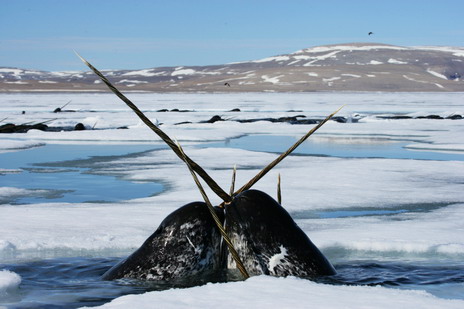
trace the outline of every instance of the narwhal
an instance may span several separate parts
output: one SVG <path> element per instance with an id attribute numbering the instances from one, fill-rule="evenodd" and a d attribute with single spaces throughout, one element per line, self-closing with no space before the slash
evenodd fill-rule
<path id="1" fill-rule="evenodd" d="M 172 282 L 190 280 L 198 280 L 205 281 L 232 278 L 242 275 L 244 279 L 254 275 L 293 276 L 309 278 L 336 274 L 334 267 L 295 222 L 286 210 L 280 204 L 280 180 L 278 202 L 264 192 L 251 189 L 252 186 L 338 112 L 338 110 L 327 117 L 308 132 L 286 151 L 269 164 L 247 183 L 235 191 L 235 169 L 230 193 L 225 192 L 200 166 L 187 156 L 180 145 L 176 143 L 164 132 L 147 118 L 134 104 L 109 82 L 106 77 L 87 61 L 78 55 L 85 64 L 123 101 L 138 115 L 140 119 L 160 137 L 188 167 L 203 197 L 204 202 L 193 202 L 181 207 L 166 217 L 152 235 L 134 253 L 111 268 L 103 275 L 103 279 L 110 280 L 126 278 Z M 201 177 L 206 183 L 223 201 L 219 206 L 213 207 L 196 175 Z"/>

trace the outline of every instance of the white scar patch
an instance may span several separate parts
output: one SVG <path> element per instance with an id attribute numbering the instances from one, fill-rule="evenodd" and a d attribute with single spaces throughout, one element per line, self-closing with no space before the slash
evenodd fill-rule
<path id="1" fill-rule="evenodd" d="M 287 250 L 282 244 L 280 247 L 280 253 L 278 253 L 272 256 L 269 260 L 269 270 L 273 271 L 275 267 L 282 263 L 285 258 L 285 257 L 287 254 Z"/>
<path id="2" fill-rule="evenodd" d="M 196 248 L 188 236 L 186 236 L 187 239 L 190 244 L 195 251 L 196 251 Z"/>

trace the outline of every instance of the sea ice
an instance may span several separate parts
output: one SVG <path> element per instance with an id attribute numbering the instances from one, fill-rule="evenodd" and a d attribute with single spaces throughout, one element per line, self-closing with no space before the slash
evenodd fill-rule
<path id="1" fill-rule="evenodd" d="M 377 286 L 372 287 L 364 286 L 335 286 L 315 283 L 307 280 L 292 277 L 284 278 L 277 278 L 266 276 L 257 276 L 242 282 L 209 284 L 188 289 L 174 289 L 158 292 L 150 292 L 140 295 L 129 295 L 121 297 L 101 306 L 93 308 L 109 309 L 126 308 L 132 307 L 141 309 L 152 308 L 154 304 L 162 308 L 254 308 L 306 308 L 335 309 L 344 308 L 348 309 L 355 308 L 395 308 L 408 309 L 412 306 L 427 309 L 443 308 L 452 309 L 461 309 L 464 305 L 464 301 L 456 300 L 440 299 L 424 292 L 418 291 L 407 291 L 391 289 Z"/>
<path id="2" fill-rule="evenodd" d="M 385 158 L 308 156 L 301 154 L 288 157 L 254 187 L 275 196 L 278 172 L 282 177 L 283 204 L 303 230 L 334 264 L 347 258 L 376 260 L 441 261 L 462 261 L 464 257 L 464 241 L 461 236 L 464 213 L 463 160 L 422 160 Z M 351 144 L 357 147 L 379 143 L 403 143 L 407 149 L 461 153 L 464 149 L 464 121 L 447 119 L 387 119 L 376 116 L 415 115 L 463 115 L 462 93 L 332 93 L 162 94 L 127 93 L 150 119 L 159 119 L 163 131 L 180 141 L 188 155 L 203 167 L 224 188 L 229 188 L 232 168 L 237 163 L 237 186 L 244 184 L 264 166 L 277 157 L 276 151 L 237 149 L 227 147 L 227 143 L 242 135 L 283 136 L 295 141 L 314 126 L 267 122 L 239 123 L 232 120 L 305 115 L 309 118 L 321 118 L 345 104 L 339 116 L 364 115 L 357 123 L 328 122 L 310 140 L 315 143 Z M 0 262 L 12 261 L 12 250 L 15 262 L 39 258 L 86 255 L 97 256 L 126 256 L 141 245 L 167 215 L 184 204 L 202 199 L 186 167 L 170 150 L 157 148 L 134 157 L 108 158 L 96 164 L 98 173 L 116 175 L 130 181 L 161 181 L 168 189 L 158 195 L 114 203 L 72 203 L 50 202 L 25 205 L 0 204 Z M 420 291 L 404 291 L 382 287 L 325 285 L 295 278 L 272 278 L 263 276 L 236 283 L 213 284 L 187 289 L 179 289 L 120 297 L 102 308 L 147 308 L 156 303 L 165 308 L 244 307 L 270 307 L 358 308 L 365 306 L 380 308 L 463 308 L 463 301 L 440 299 Z M 58 118 L 47 124 L 56 126 L 73 125 L 81 121 L 91 127 L 97 121 L 95 130 L 59 132 L 30 131 L 26 133 L 0 134 L 0 151 L 13 151 L 50 144 L 125 144 L 128 149 L 135 144 L 164 145 L 122 102 L 111 94 L 91 93 L 36 94 L 0 94 L 0 112 L 11 123 L 38 122 Z M 2 196 L 32 193 L 19 186 L 12 188 L 0 184 Z M 69 101 L 73 113 L 54 114 L 53 110 Z M 198 123 L 218 114 L 231 121 Z M 20 283 L 8 272 L 7 286 L 17 287 Z M 2 162 L 0 173 L 19 171 Z M 175 108 L 189 111 L 164 113 L 157 110 Z M 210 191 L 206 191 L 215 204 L 221 201 Z M 358 215 L 367 209 L 375 215 Z M 229 113 L 232 108 L 240 108 L 240 113 Z M 330 216 L 343 211 L 343 216 Z M 184 125 L 175 125 L 181 122 L 192 122 Z"/>

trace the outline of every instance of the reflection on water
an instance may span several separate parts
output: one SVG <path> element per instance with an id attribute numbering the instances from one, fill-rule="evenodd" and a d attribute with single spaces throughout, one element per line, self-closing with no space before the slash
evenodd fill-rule
<path id="1" fill-rule="evenodd" d="M 412 141 L 399 141 L 386 138 L 328 137 L 311 137 L 297 148 L 293 153 L 299 155 L 326 156 L 348 158 L 378 158 L 401 159 L 430 160 L 451 160 L 464 161 L 464 153 L 448 153 L 429 151 L 414 151 L 403 148 Z M 236 148 L 253 151 L 257 151 L 277 153 L 281 153 L 285 151 L 299 139 L 299 137 L 266 135 L 248 135 L 223 142 L 209 143 L 201 147 L 219 147 Z"/>

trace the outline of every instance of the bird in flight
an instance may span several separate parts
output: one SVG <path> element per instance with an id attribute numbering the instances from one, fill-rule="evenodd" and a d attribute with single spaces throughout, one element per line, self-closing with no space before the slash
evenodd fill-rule
<path id="1" fill-rule="evenodd" d="M 372 35 L 373 33 L 374 32 L 369 32 L 368 35 Z"/>
<path id="2" fill-rule="evenodd" d="M 230 87 L 230 85 L 227 81 L 225 84 L 224 82 L 224 85 Z"/>

